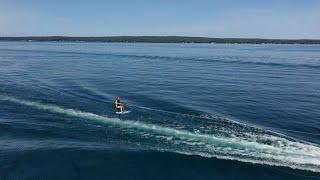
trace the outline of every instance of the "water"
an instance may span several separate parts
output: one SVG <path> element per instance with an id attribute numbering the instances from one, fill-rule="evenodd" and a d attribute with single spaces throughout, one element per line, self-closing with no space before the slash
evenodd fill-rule
<path id="1" fill-rule="evenodd" d="M 197 179 L 229 178 L 252 179 L 258 177 L 262 179 L 279 178 L 319 178 L 320 164 L 320 45 L 253 45 L 175 44 L 113 43 L 26 42 L 0 42 L 0 179 L 52 178 L 77 179 Z M 132 112 L 119 120 L 114 113 L 113 101 L 116 96 L 120 96 Z"/>

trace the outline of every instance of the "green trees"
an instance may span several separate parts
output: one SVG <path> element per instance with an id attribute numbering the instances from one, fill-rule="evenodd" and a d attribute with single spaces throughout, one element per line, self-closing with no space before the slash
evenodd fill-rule
<path id="1" fill-rule="evenodd" d="M 30 36 L 28 37 L 0 37 L 0 41 L 69 41 L 74 42 L 78 41 L 93 42 L 135 42 L 158 43 L 227 43 L 231 44 L 235 43 L 240 44 L 320 44 L 320 40 L 304 39 L 291 40 L 285 39 L 258 39 L 248 38 L 250 39 L 244 38 L 219 38 L 197 37 L 175 36 L 114 36 L 92 37 L 80 37 L 58 36 Z"/>

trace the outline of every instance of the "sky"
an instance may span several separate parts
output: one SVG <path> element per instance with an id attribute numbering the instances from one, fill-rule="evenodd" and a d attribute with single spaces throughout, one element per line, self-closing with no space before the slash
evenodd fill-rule
<path id="1" fill-rule="evenodd" d="M 155 35 L 166 36 L 170 35 L 185 36 L 198 36 L 228 38 L 271 38 L 294 39 L 320 39 L 320 0 L 0 0 L 0 36 L 50 36 L 54 35 L 71 36 L 92 36 L 143 35 Z"/>

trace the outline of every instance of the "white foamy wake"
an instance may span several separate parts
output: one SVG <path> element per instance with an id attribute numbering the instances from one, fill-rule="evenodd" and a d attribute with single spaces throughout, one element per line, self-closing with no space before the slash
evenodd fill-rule
<path id="1" fill-rule="evenodd" d="M 166 141 L 178 144 L 183 144 L 189 147 L 182 150 L 178 148 L 176 149 L 169 149 L 166 151 L 179 152 L 177 153 L 198 155 L 206 157 L 214 157 L 224 159 L 238 160 L 239 161 L 277 166 L 281 166 L 316 172 L 320 172 L 320 147 L 317 145 L 305 142 L 301 142 L 288 138 L 270 134 L 271 133 L 242 132 L 250 135 L 245 138 L 238 136 L 225 137 L 212 134 L 204 134 L 192 132 L 184 130 L 180 130 L 163 126 L 150 124 L 142 122 L 129 120 L 121 121 L 115 118 L 110 118 L 92 113 L 71 109 L 64 108 L 56 105 L 40 103 L 41 102 L 30 101 L 4 95 L 0 95 L 0 100 L 27 106 L 40 110 L 47 111 L 53 113 L 57 113 L 79 118 L 101 122 L 108 124 L 126 128 L 130 128 L 154 134 L 156 139 L 160 135 L 161 137 L 165 136 Z"/>

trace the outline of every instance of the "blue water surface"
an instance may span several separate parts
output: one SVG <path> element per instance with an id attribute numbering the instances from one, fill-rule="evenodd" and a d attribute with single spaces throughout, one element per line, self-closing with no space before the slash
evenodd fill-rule
<path id="1" fill-rule="evenodd" d="M 0 179 L 22 178 L 107 179 L 225 179 L 254 179 L 258 176 L 262 179 L 272 179 L 295 178 L 302 179 L 319 177 L 320 167 L 320 45 L 296 45 L 194 44 L 118 43 L 54 42 L 0 42 L 0 164 Z M 122 100 L 132 112 L 119 118 L 114 111 L 113 101 L 116 96 L 120 96 Z"/>

